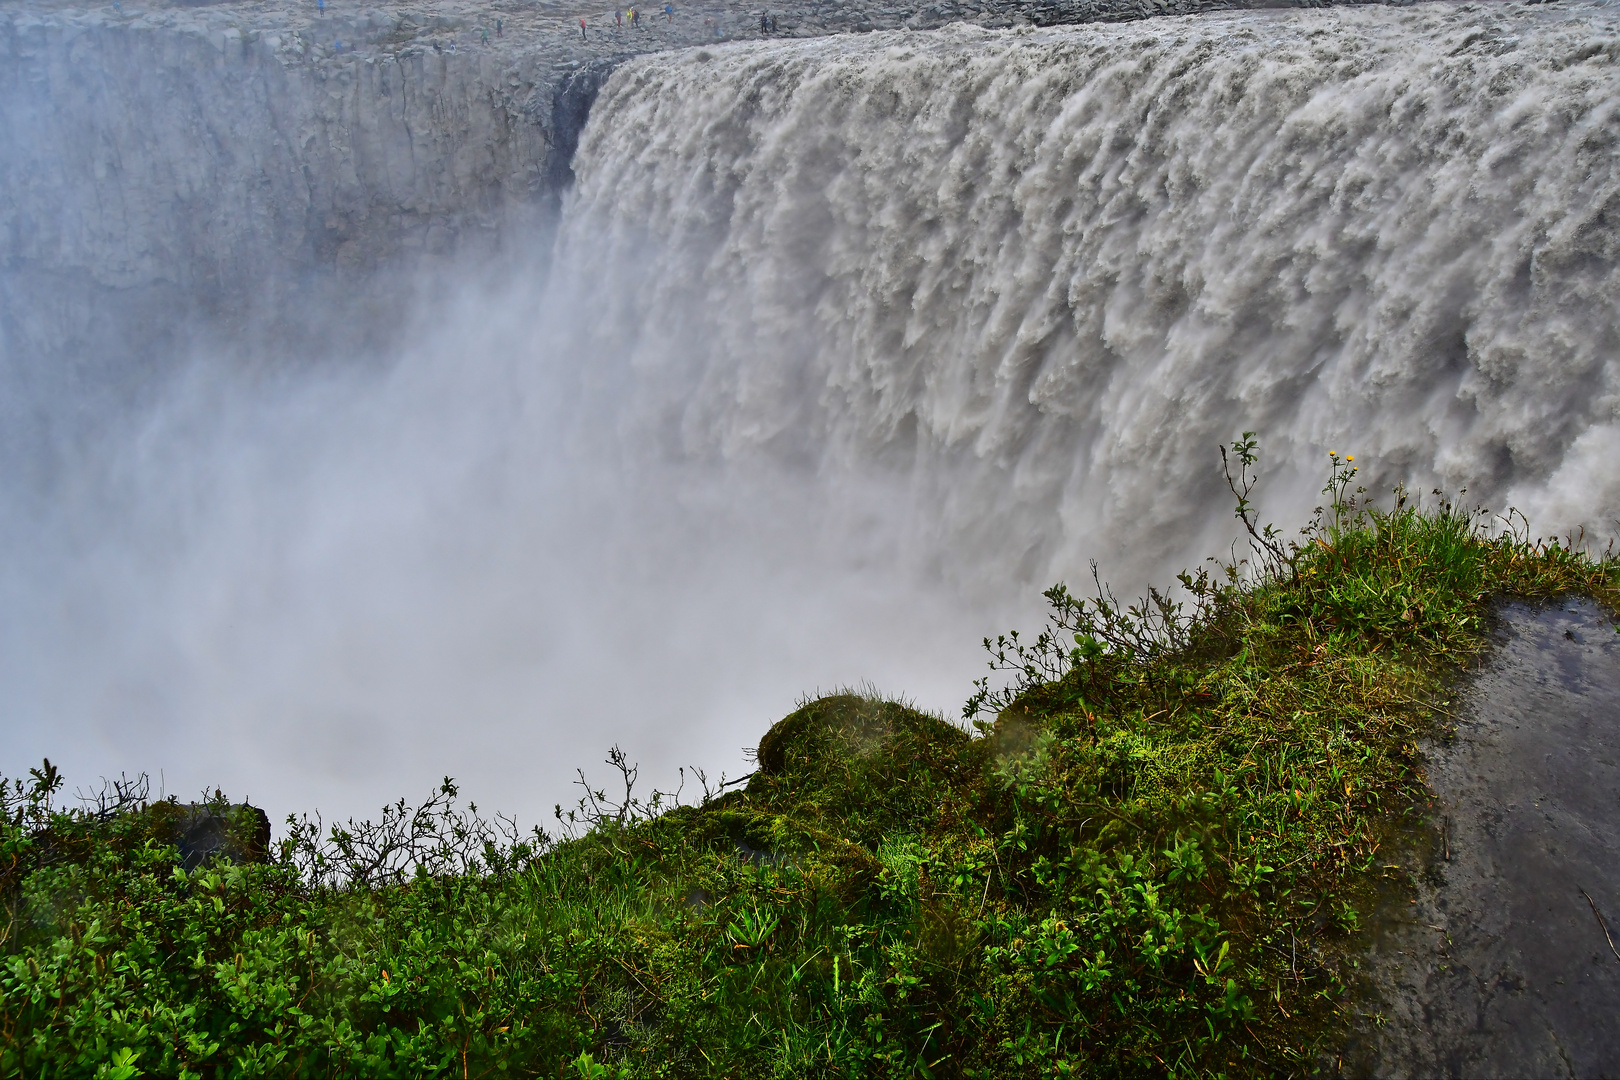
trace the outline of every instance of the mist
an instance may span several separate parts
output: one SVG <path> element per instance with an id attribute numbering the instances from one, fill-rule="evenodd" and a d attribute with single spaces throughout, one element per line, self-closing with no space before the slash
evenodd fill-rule
<path id="1" fill-rule="evenodd" d="M 893 488 L 874 478 L 854 487 L 802 469 L 613 457 L 582 436 L 570 388 L 583 364 L 545 299 L 543 267 L 421 305 L 388 364 L 331 357 L 265 367 L 214 354 L 190 356 L 154 393 L 56 451 L 47 499 L 9 492 L 5 524 L 4 739 L 8 773 L 48 755 L 76 781 L 143 770 L 184 799 L 214 786 L 284 812 L 359 813 L 454 775 L 479 802 L 537 822 L 567 796 L 576 766 L 596 776 L 605 749 L 617 742 L 644 765 L 644 783 L 675 785 L 680 764 L 738 776 L 749 768 L 742 752 L 807 692 L 868 683 L 953 715 L 969 692 L 988 609 L 901 558 Z M 37 410 L 71 411 L 71 401 L 36 401 Z"/>

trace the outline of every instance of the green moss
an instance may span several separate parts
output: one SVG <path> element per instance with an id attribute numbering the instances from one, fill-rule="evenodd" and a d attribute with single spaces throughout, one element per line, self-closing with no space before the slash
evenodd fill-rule
<path id="1" fill-rule="evenodd" d="M 1277 1075 L 1308 1072 L 1336 1035 L 1342 961 L 1404 824 L 1424 795 L 1417 742 L 1447 711 L 1449 682 L 1482 648 L 1493 597 L 1584 593 L 1617 604 L 1620 566 L 1552 542 L 1489 534 L 1456 507 L 1372 509 L 1355 501 L 1350 464 L 1334 459 L 1327 509 L 1296 545 L 1255 530 L 1255 573 L 1184 576 L 1184 609 L 1159 593 L 1133 608 L 1051 589 L 1053 624 L 1031 643 L 1010 635 L 990 647 L 1012 685 L 980 688 L 972 731 L 897 703 L 848 692 L 808 702 L 765 733 L 748 786 L 694 806 L 582 803 L 595 828 L 563 843 L 519 845 L 432 800 L 422 873 L 361 873 L 383 827 L 341 829 L 342 842 L 300 831 L 271 864 L 179 870 L 151 815 L 46 813 L 45 778 L 8 789 L 0 861 L 8 912 L 0 970 L 0 1074 L 80 1075 L 947 1076 Z M 1245 496 L 1253 443 L 1241 443 L 1236 491 Z M 358 883 L 348 888 L 313 884 L 313 868 Z"/>

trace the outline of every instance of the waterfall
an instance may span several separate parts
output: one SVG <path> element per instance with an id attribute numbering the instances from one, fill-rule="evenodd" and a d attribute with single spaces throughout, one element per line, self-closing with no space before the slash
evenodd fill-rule
<path id="1" fill-rule="evenodd" d="M 1512 501 L 1542 530 L 1611 530 L 1620 513 L 1620 134 L 1617 15 L 1603 7 L 1468 4 L 1155 19 L 1122 26 L 894 33 L 708 49 L 642 59 L 619 69 L 595 106 L 580 147 L 556 265 L 592 321 L 572 349 L 604 391 L 597 421 L 662 454 L 738 462 L 764 457 L 823 474 L 887 472 L 904 480 L 918 544 L 945 552 L 968 578 L 1014 570 L 1027 586 L 1078 575 L 1090 556 L 1133 583 L 1222 550 L 1230 517 L 1215 446 L 1250 428 L 1259 433 L 1269 470 L 1263 510 L 1282 525 L 1300 524 L 1317 498 L 1329 450 L 1355 454 L 1371 493 L 1441 488 L 1498 509 Z"/>
<path id="2" fill-rule="evenodd" d="M 85 84 L 67 45 L 112 57 L 123 37 L 28 32 L 61 78 L 11 105 L 23 139 L 0 199 L 0 538 L 0 771 L 14 776 L 47 754 L 76 780 L 147 768 L 183 797 L 216 785 L 271 809 L 359 813 L 454 774 L 480 801 L 540 821 L 615 740 L 665 786 L 682 763 L 740 772 L 746 747 L 804 694 L 867 681 L 953 715 L 981 672 L 980 637 L 1039 619 L 1040 588 L 1099 568 L 1123 595 L 1229 549 L 1234 524 L 1215 446 L 1251 429 L 1262 439 L 1261 512 L 1290 529 L 1318 502 L 1328 449 L 1355 455 L 1371 494 L 1439 487 L 1528 514 L 1538 531 L 1612 532 L 1620 510 L 1620 188 L 1617 184 L 1619 11 L 1569 0 L 1556 5 L 1466 4 L 1246 12 L 1089 27 L 901 32 L 707 46 L 624 62 L 592 104 L 557 221 L 522 193 L 567 171 L 527 118 L 559 115 L 537 61 L 507 70 L 480 52 L 283 70 L 269 43 L 234 51 L 142 29 L 147 54 Z M 242 87 L 234 112 L 206 92 L 208 78 Z M 174 108 L 105 114 L 98 102 L 161 101 Z M 383 321 L 384 356 L 351 347 Z M 147 341 L 196 342 L 156 357 Z"/>

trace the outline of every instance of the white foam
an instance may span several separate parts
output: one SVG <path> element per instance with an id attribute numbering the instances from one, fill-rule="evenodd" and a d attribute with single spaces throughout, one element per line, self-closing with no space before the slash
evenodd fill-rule
<path id="1" fill-rule="evenodd" d="M 1099 28 L 875 34 L 645 58 L 618 71 L 596 105 L 581 145 L 558 266 L 600 317 L 580 347 L 594 368 L 627 370 L 633 396 L 601 407 L 635 441 L 657 432 L 659 452 L 740 460 L 765 455 L 836 471 L 899 473 L 929 511 L 927 540 L 967 577 L 1036 582 L 1077 575 L 1091 556 L 1134 585 L 1218 549 L 1227 513 L 1214 448 L 1247 428 L 1259 431 L 1272 474 L 1263 508 L 1281 523 L 1299 523 L 1316 500 L 1327 449 L 1356 454 L 1369 488 L 1461 489 L 1490 505 L 1512 495 L 1545 531 L 1613 528 L 1620 464 L 1598 432 L 1620 417 L 1620 178 L 1615 131 L 1620 94 L 1616 18 L 1600 9 L 1468 4 L 1157 20 Z"/>

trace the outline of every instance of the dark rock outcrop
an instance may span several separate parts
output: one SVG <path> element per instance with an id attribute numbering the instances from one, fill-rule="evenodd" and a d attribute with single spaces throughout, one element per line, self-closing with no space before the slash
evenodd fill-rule
<path id="1" fill-rule="evenodd" d="M 148 808 L 145 812 L 152 817 L 155 836 L 176 845 L 180 865 L 189 872 L 215 858 L 237 864 L 253 864 L 267 861 L 270 842 L 270 823 L 263 809 L 246 804 L 160 802 Z"/>

